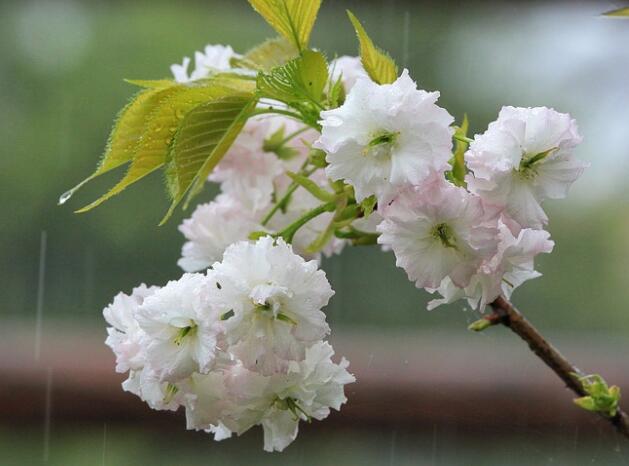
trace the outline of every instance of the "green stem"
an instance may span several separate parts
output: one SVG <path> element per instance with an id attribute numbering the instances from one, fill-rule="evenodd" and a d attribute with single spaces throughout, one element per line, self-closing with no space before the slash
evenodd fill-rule
<path id="1" fill-rule="evenodd" d="M 366 232 L 350 227 L 349 231 L 345 231 L 337 229 L 334 233 L 337 238 L 351 240 L 353 245 L 359 246 L 368 245 L 372 245 L 377 244 L 377 240 L 379 236 L 379 233 L 370 233 Z"/>
<path id="2" fill-rule="evenodd" d="M 299 186 L 300 185 L 294 182 L 289 185 L 289 187 L 284 195 L 270 210 L 263 219 L 261 223 L 262 226 L 266 226 L 267 224 L 278 210 L 287 202 L 290 197 Z"/>
<path id="3" fill-rule="evenodd" d="M 267 114 L 278 114 L 288 116 L 297 120 L 302 121 L 302 119 L 300 115 L 294 112 L 287 110 L 275 108 L 260 108 L 262 109 L 257 109 L 251 113 L 251 117 L 255 116 Z"/>
<path id="4" fill-rule="evenodd" d="M 282 237 L 287 243 L 291 243 L 295 234 L 300 228 L 311 220 L 326 212 L 331 212 L 335 210 L 336 206 L 336 202 L 327 202 L 329 203 L 322 204 L 315 208 L 307 212 L 294 222 L 275 235 L 275 237 Z"/>
<path id="5" fill-rule="evenodd" d="M 311 128 L 308 126 L 303 126 L 303 127 L 286 136 L 278 145 L 280 147 L 287 143 L 300 134 L 306 131 Z"/>
<path id="6" fill-rule="evenodd" d="M 291 196 L 299 186 L 299 184 L 293 181 L 289 186 L 286 193 L 282 197 L 270 210 L 263 218 L 261 225 L 266 226 L 276 212 L 286 204 Z M 308 163 L 307 159 L 302 165 L 300 169 L 299 174 L 306 176 L 310 176 L 316 169 L 316 168 L 309 170 L 304 170 Z"/>
<path id="7" fill-rule="evenodd" d="M 453 137 L 457 140 L 463 142 L 468 143 L 468 144 L 473 142 L 474 140 L 468 137 L 461 135 L 455 133 Z"/>

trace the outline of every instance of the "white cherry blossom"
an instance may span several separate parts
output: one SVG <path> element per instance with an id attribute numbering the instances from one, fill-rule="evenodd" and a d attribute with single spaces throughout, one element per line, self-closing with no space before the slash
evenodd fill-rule
<path id="1" fill-rule="evenodd" d="M 233 58 L 238 56 L 233 50 L 231 46 L 217 45 L 207 45 L 204 50 L 195 52 L 195 67 L 189 75 L 189 66 L 191 61 L 189 57 L 184 57 L 182 65 L 172 64 L 171 71 L 175 80 L 180 83 L 185 83 L 209 77 L 213 72 L 226 71 L 231 68 L 230 61 Z"/>
<path id="2" fill-rule="evenodd" d="M 339 364 L 335 364 L 331 359 L 334 354 L 333 348 L 327 342 L 318 342 L 307 349 L 304 360 L 300 362 L 291 361 L 286 374 L 277 374 L 271 377 L 270 389 L 276 401 L 273 405 L 264 415 L 261 422 L 264 429 L 264 449 L 268 451 L 281 451 L 297 437 L 299 420 L 317 419 L 322 420 L 328 416 L 331 408 L 337 410 L 347 401 L 344 392 L 344 386 L 355 381 L 354 376 L 347 371 L 349 363 L 343 358 Z"/>
<path id="3" fill-rule="evenodd" d="M 143 400 L 153 409 L 175 411 L 184 403 L 184 393 L 177 384 L 163 381 L 157 372 L 148 367 L 145 367 L 139 370 L 134 370 L 130 371 L 129 376 L 122 384 L 123 390 L 134 394 Z"/>
<path id="4" fill-rule="evenodd" d="M 397 266 L 405 270 L 409 278 L 420 288 L 437 288 L 445 277 L 450 277 L 454 283 L 461 287 L 467 286 L 472 276 L 483 261 L 497 253 L 497 230 L 485 213 L 480 198 L 446 182 L 441 175 L 436 174 L 433 179 L 421 188 L 410 188 L 402 192 L 383 212 L 385 220 L 377 227 L 380 234 L 379 243 L 390 247 L 395 253 Z"/>
<path id="5" fill-rule="evenodd" d="M 190 218 L 186 219 L 179 227 L 187 241 L 182 248 L 182 256 L 177 263 L 185 272 L 194 272 L 204 270 L 216 261 L 221 259 L 224 251 L 229 245 L 237 241 L 246 240 L 251 232 L 261 230 L 262 227 L 255 218 L 255 213 L 250 211 L 237 200 L 228 195 L 220 195 L 212 202 L 198 205 Z"/>
<path id="6" fill-rule="evenodd" d="M 301 359 L 304 345 L 311 344 L 325 337 L 330 332 L 321 308 L 327 304 L 333 292 L 323 271 L 319 270 L 316 260 L 307 262 L 293 252 L 292 247 L 281 240 L 266 236 L 254 243 L 246 242 L 235 243 L 225 251 L 222 262 L 214 264 L 213 270 L 208 271 L 208 277 L 215 285 L 209 285 L 208 299 L 224 316 L 225 333 L 233 354 L 243 361 L 248 368 L 255 368 L 266 373 L 276 371 L 284 360 Z"/>
<path id="7" fill-rule="evenodd" d="M 241 365 L 236 365 L 222 375 L 199 376 L 202 385 L 196 385 L 202 393 L 194 397 L 195 402 L 187 409 L 195 427 L 216 432 L 223 438 L 227 438 L 233 432 L 239 435 L 256 425 L 262 425 L 264 432 L 264 450 L 269 451 L 282 451 L 297 437 L 299 421 L 313 419 L 321 420 L 327 417 L 332 409 L 338 410 L 347 400 L 344 393 L 344 386 L 355 381 L 355 377 L 346 370 L 349 364 L 343 357 L 338 365 L 331 360 L 335 350 L 326 342 L 318 342 L 306 349 L 303 360 L 290 362 L 284 371 L 265 376 L 247 369 Z M 206 428 L 206 423 L 211 423 L 212 427 Z"/>
<path id="8" fill-rule="evenodd" d="M 406 69 L 393 84 L 379 85 L 367 79 L 359 79 L 354 86 L 341 107 L 321 113 L 322 134 L 315 145 L 327 153 L 328 166 L 325 173 L 334 180 L 343 179 L 353 185 L 358 202 L 374 193 L 381 200 L 389 195 L 395 188 L 408 184 L 420 184 L 434 171 L 444 171 L 451 156 L 452 142 L 451 124 L 454 120 L 447 111 L 436 105 L 439 93 L 419 90 Z"/>
<path id="9" fill-rule="evenodd" d="M 352 56 L 342 56 L 330 61 L 329 68 L 331 74 L 330 78 L 333 84 L 341 77 L 346 92 L 350 92 L 354 85 L 358 79 L 369 79 L 369 78 L 362 64 L 360 57 Z"/>
<path id="10" fill-rule="evenodd" d="M 457 287 L 447 276 L 442 282 L 438 289 L 430 292 L 438 291 L 443 297 L 432 301 L 428 305 L 429 310 L 441 305 L 465 298 L 469 306 L 482 311 L 486 306 L 502 294 L 509 299 L 514 290 L 526 281 L 542 275 L 534 269 L 534 258 L 541 253 L 550 253 L 554 246 L 549 233 L 543 230 L 529 229 L 521 229 L 516 236 L 502 219 L 498 223 L 499 246 L 496 254 L 480 266 L 477 272 L 471 279 L 469 285 L 464 288 Z"/>
<path id="11" fill-rule="evenodd" d="M 256 118 L 247 122 L 243 130 L 227 153 L 209 177 L 209 181 L 220 182 L 222 191 L 238 201 L 250 211 L 255 212 L 268 207 L 271 202 L 271 196 L 274 190 L 274 180 L 284 173 L 284 167 L 282 163 L 274 153 L 264 151 L 264 140 L 276 131 L 279 123 L 273 123 L 277 118 Z M 282 117 L 282 123 L 288 120 Z"/>
<path id="12" fill-rule="evenodd" d="M 487 201 L 505 208 L 509 215 L 524 227 L 541 228 L 547 223 L 548 219 L 540 204 L 545 198 L 558 199 L 566 197 L 569 187 L 580 176 L 587 164 L 573 157 L 573 150 L 581 141 L 575 121 L 570 116 L 545 107 L 527 108 L 503 107 L 496 121 L 492 122 L 485 133 L 476 136 L 464 157 L 473 173 L 467 177 L 469 188 Z"/>
<path id="13" fill-rule="evenodd" d="M 146 352 L 147 363 L 159 376 L 160 380 L 175 382 L 187 377 L 195 372 L 204 373 L 208 371 L 214 361 L 218 335 L 222 330 L 217 313 L 200 298 L 200 291 L 206 280 L 203 274 L 185 274 L 178 280 L 169 282 L 146 299 L 135 313 L 139 326 L 147 335 Z"/>
<path id="14" fill-rule="evenodd" d="M 143 349 L 143 341 L 145 337 L 135 318 L 135 312 L 145 299 L 155 293 L 158 287 L 148 287 L 143 284 L 138 287 L 134 288 L 131 295 L 120 293 L 114 297 L 114 301 L 103 310 L 104 319 L 112 326 L 107 328 L 108 336 L 105 342 L 112 350 L 116 356 L 116 371 L 122 373 L 132 370 L 141 369 L 144 365 L 145 355 Z"/>

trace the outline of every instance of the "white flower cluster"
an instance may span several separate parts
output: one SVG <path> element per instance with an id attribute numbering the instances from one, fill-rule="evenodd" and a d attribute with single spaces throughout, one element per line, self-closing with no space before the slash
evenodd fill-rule
<path id="1" fill-rule="evenodd" d="M 322 134 L 315 144 L 327 153 L 326 174 L 334 180 L 344 180 L 353 186 L 358 200 L 375 195 L 378 201 L 378 243 L 395 252 L 397 263 L 419 287 L 441 294 L 443 298 L 431 301 L 429 309 L 466 297 L 471 307 L 482 309 L 501 294 L 508 296 L 524 281 L 541 275 L 534 270 L 533 259 L 537 254 L 550 252 L 554 245 L 544 227 L 548 220 L 540 204 L 546 198 L 557 199 L 565 197 L 570 186 L 581 174 L 586 164 L 574 158 L 571 151 L 581 141 L 574 119 L 548 108 L 521 108 L 505 107 L 484 134 L 476 136 L 464 156 L 469 172 L 465 179 L 468 189 L 456 186 L 446 179 L 452 156 L 453 117 L 435 103 L 440 94 L 418 90 L 406 71 L 393 83 L 382 86 L 360 76 L 342 107 L 321 113 Z"/>
<path id="2" fill-rule="evenodd" d="M 103 313 L 110 326 L 106 342 L 116 355 L 116 371 L 130 373 L 122 387 L 143 399 L 152 409 L 171 410 L 185 407 L 188 429 L 211 431 L 217 440 L 242 433 L 256 425 L 263 425 L 265 451 L 282 450 L 296 438 L 299 420 L 322 419 L 328 416 L 331 408 L 338 410 L 345 401 L 344 386 L 355 379 L 347 370 L 348 362 L 343 358 L 339 364 L 332 362 L 333 349 L 324 339 L 330 331 L 322 309 L 333 294 L 324 272 L 318 269 L 316 261 L 307 261 L 293 252 L 290 245 L 267 236 L 254 243 L 242 241 L 228 247 L 221 262 L 217 262 L 204 274 L 186 274 L 160 288 L 139 286 L 130 296 L 120 293 Z"/>
<path id="3" fill-rule="evenodd" d="M 130 374 L 122 386 L 158 410 L 185 408 L 188 428 L 211 432 L 217 440 L 240 434 L 257 425 L 263 426 L 265 450 L 282 450 L 296 438 L 299 420 L 322 419 L 345 402 L 344 386 L 354 381 L 345 358 L 334 364 L 332 348 L 325 340 L 330 331 L 322 310 L 333 294 L 324 272 L 318 269 L 318 258 L 338 253 L 347 243 L 364 244 L 379 243 L 384 250 L 391 250 L 416 286 L 441 295 L 429 303 L 429 309 L 463 298 L 480 311 L 502 294 L 508 298 L 517 286 L 540 275 L 534 268 L 534 256 L 552 251 L 554 244 L 544 227 L 549 221 L 540 204 L 545 198 L 562 199 L 586 166 L 571 154 L 581 139 L 571 116 L 546 108 L 504 108 L 485 133 L 470 140 L 454 131 L 452 115 L 436 104 L 440 93 L 419 90 L 406 69 L 394 83 L 381 85 L 371 81 L 357 57 L 340 57 L 329 64 L 329 90 L 344 85 L 335 102 L 321 112 L 319 125 L 285 109 L 278 111 L 278 101 L 262 102 L 208 179 L 219 185 L 220 193 L 212 202 L 200 205 L 179 227 L 186 239 L 178 265 L 188 273 L 162 287 L 139 286 L 131 295 L 119 294 L 103 313 L 109 325 L 107 343 L 116 354 L 116 371 Z M 215 45 L 195 54 L 195 68 L 189 72 L 190 58 L 171 68 L 176 81 L 185 85 L 231 69 L 237 56 L 230 47 Z M 469 142 L 462 166 L 454 171 L 453 137 Z"/>
<path id="4" fill-rule="evenodd" d="M 269 219 L 264 220 L 292 183 L 286 171 L 298 172 L 307 160 L 310 149 L 318 135 L 315 131 L 292 119 L 279 115 L 264 115 L 250 119 L 228 152 L 209 177 L 210 181 L 220 183 L 221 193 L 214 201 L 198 206 L 190 218 L 184 221 L 180 228 L 187 241 L 182 248 L 182 257 L 178 264 L 185 272 L 194 272 L 203 270 L 222 257 L 223 251 L 233 242 L 246 239 L 251 232 L 263 230 L 273 233 L 278 232 L 318 205 L 319 201 L 303 189 L 295 191 Z M 333 238 L 319 252 L 310 252 L 309 246 L 322 234 L 332 219 L 333 213 L 327 212 L 312 220 L 297 232 L 292 242 L 296 251 L 304 257 L 319 259 L 321 253 L 327 257 L 341 252 L 346 243 L 343 239 Z M 229 58 L 235 54 L 229 46 L 206 46 L 206 54 L 197 53 L 197 65 L 191 79 L 199 79 L 208 75 L 198 70 L 224 69 L 229 66 Z M 346 89 L 350 89 L 359 77 L 367 77 L 357 57 L 340 57 L 329 66 L 334 71 L 332 79 L 342 78 Z M 317 170 L 309 177 L 324 189 L 329 189 L 328 179 L 323 170 Z M 173 72 L 178 81 L 180 76 L 179 65 L 173 65 Z"/>

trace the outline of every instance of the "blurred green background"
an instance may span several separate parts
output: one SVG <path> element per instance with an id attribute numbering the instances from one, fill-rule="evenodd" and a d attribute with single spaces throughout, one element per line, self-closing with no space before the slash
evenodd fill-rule
<path id="1" fill-rule="evenodd" d="M 156 227 L 168 204 L 160 177 L 155 175 L 87 214 L 75 215 L 71 211 L 88 203 L 116 180 L 117 172 L 88 186 L 63 207 L 56 206 L 59 195 L 91 173 L 101 153 L 114 116 L 135 90 L 122 79 L 169 77 L 169 65 L 209 43 L 226 43 L 243 52 L 273 33 L 244 1 L 4 1 L 0 6 L 0 188 L 3 200 L 0 215 L 0 325 L 35 326 L 41 234 L 46 231 L 47 243 L 43 301 L 43 327 L 71 324 L 104 329 L 101 310 L 119 290 L 130 291 L 137 283 L 161 284 L 180 275 L 176 263 L 183 240 L 176 226 L 189 212 L 179 212 L 166 226 Z M 389 52 L 425 89 L 441 91 L 440 103 L 459 120 L 467 112 L 473 132 L 482 132 L 503 105 L 531 106 L 546 105 L 575 116 L 585 140 L 577 155 L 593 165 L 574 187 L 570 200 L 546 203 L 556 251 L 538 261 L 543 277 L 525 285 L 514 294 L 515 303 L 542 329 L 551 333 L 569 332 L 576 341 L 591 333 L 624 341 L 629 334 L 629 260 L 629 206 L 627 136 L 629 125 L 629 22 L 599 18 L 600 13 L 620 5 L 609 2 L 513 2 L 485 3 L 328 0 L 324 3 L 312 42 L 330 55 L 356 54 L 356 41 L 343 9 L 350 8 L 360 17 L 376 43 Z M 461 304 L 426 313 L 427 294 L 416 290 L 395 265 L 393 256 L 372 248 L 355 248 L 323 263 L 337 294 L 326 311 L 333 331 L 345 329 L 417 329 L 462 333 L 475 316 Z M 456 459 L 473 457 L 474 446 L 459 442 L 461 456 L 444 456 L 438 464 L 588 464 L 629 464 L 615 448 L 577 455 L 573 451 L 549 453 L 551 441 L 539 445 L 539 462 L 498 462 Z M 339 438 L 329 447 L 345 452 L 335 462 L 333 454 L 312 463 L 294 451 L 285 457 L 266 457 L 286 464 L 390 464 L 360 450 L 368 443 L 377 449 L 377 438 L 390 444 L 391 433 L 362 435 L 347 432 L 350 448 Z M 133 435 L 120 434 L 120 450 L 108 464 L 184 464 L 184 453 L 157 460 L 128 445 Z M 411 438 L 400 440 L 397 464 L 437 464 L 433 457 L 415 452 Z M 243 464 L 246 459 L 235 440 L 213 464 Z M 59 456 L 54 464 L 101 464 L 101 459 L 69 456 Z M 14 450 L 15 464 L 30 464 L 28 443 Z M 0 429 L 2 451 L 17 439 Z M 82 437 L 62 435 L 67 450 Z M 328 442 L 320 432 L 311 441 Z M 314 451 L 310 442 L 303 449 Z"/>

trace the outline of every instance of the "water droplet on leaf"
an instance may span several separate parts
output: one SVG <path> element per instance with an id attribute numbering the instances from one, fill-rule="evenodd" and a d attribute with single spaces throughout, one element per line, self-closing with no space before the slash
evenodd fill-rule
<path id="1" fill-rule="evenodd" d="M 69 190 L 64 193 L 59 197 L 58 204 L 61 205 L 68 201 L 72 196 L 74 192 L 74 190 Z"/>

